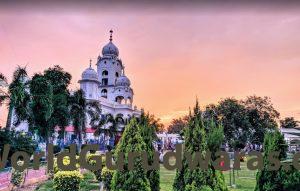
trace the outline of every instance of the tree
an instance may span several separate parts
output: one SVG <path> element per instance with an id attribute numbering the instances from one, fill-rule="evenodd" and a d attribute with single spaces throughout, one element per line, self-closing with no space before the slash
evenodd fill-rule
<path id="1" fill-rule="evenodd" d="M 250 125 L 251 130 L 249 134 L 249 142 L 257 144 L 262 144 L 264 140 L 264 136 L 266 132 L 276 129 L 278 127 L 277 123 L 277 119 L 278 121 L 280 115 L 278 111 L 274 108 L 270 98 L 268 97 L 261 97 L 253 95 L 248 97 L 244 100 L 242 100 L 242 104 L 244 105 L 246 109 L 247 115 Z"/>
<path id="2" fill-rule="evenodd" d="M 0 151 L 3 151 L 4 147 L 4 145 L 9 144 L 10 146 L 10 150 L 8 156 L 8 161 L 10 161 L 10 159 L 13 153 L 14 153 L 17 151 L 24 151 L 30 155 L 30 156 L 33 154 L 37 147 L 37 142 L 33 140 L 31 135 L 27 133 L 22 132 L 18 132 L 6 130 L 0 130 Z"/>
<path id="3" fill-rule="evenodd" d="M 294 117 L 287 117 L 282 120 L 280 120 L 280 127 L 283 128 L 294 128 L 298 127 L 298 125 L 300 122 L 294 119 Z"/>
<path id="4" fill-rule="evenodd" d="M 284 189 L 284 184 L 286 175 L 285 171 L 282 166 L 278 171 L 272 171 L 268 170 L 268 166 L 270 165 L 270 162 L 268 158 L 270 154 L 270 153 L 275 151 L 279 152 L 277 159 L 281 161 L 285 159 L 286 157 L 287 145 L 284 139 L 284 136 L 278 131 L 274 131 L 276 132 L 270 132 L 265 135 L 264 140 L 264 156 L 263 163 L 264 161 L 264 166 L 263 170 L 258 171 L 257 176 L 256 174 L 257 183 L 255 189 L 255 191 L 264 191 L 279 190 L 286 191 L 288 190 Z M 297 181 L 299 186 L 299 184 L 300 183 L 299 179 Z"/>
<path id="5" fill-rule="evenodd" d="M 247 137 L 249 133 L 249 129 L 250 127 L 248 122 L 247 113 L 245 106 L 243 105 L 237 100 L 233 98 L 227 98 L 225 99 L 220 101 L 216 108 L 215 112 L 218 116 L 218 122 L 220 125 L 221 123 L 224 128 L 224 133 L 226 142 L 232 147 L 236 149 L 240 148 L 244 148 L 244 147 L 247 142 Z M 212 118 L 217 118 L 214 116 L 212 116 Z M 206 113 L 208 112 L 203 112 Z"/>
<path id="6" fill-rule="evenodd" d="M 6 125 L 6 129 L 10 129 L 12 121 L 13 115 L 16 115 L 16 121 L 14 121 L 14 125 L 16 126 L 22 121 L 27 120 L 29 116 L 28 105 L 30 101 L 30 95 L 28 91 L 29 87 L 29 83 L 26 68 L 23 68 L 19 66 L 16 69 L 13 74 L 13 79 L 9 86 L 8 90 L 9 100 L 9 108 L 7 120 Z"/>
<path id="7" fill-rule="evenodd" d="M 246 143 L 249 143 L 261 145 L 263 143 L 264 135 L 267 132 L 278 127 L 276 122 L 279 116 L 279 114 L 274 108 L 269 97 L 248 96 L 245 100 L 238 100 L 234 98 L 227 98 L 222 100 L 216 105 L 213 104 L 207 105 L 203 113 L 203 117 L 207 123 L 212 118 L 217 124 L 221 124 L 224 128 L 225 142 L 229 144 L 229 146 L 235 149 L 240 149 L 245 147 Z"/>
<path id="8" fill-rule="evenodd" d="M 142 167 L 141 157 L 135 157 L 134 164 L 134 169 L 129 171 L 128 166 L 128 152 L 141 152 L 146 150 L 146 145 L 143 140 L 140 133 L 137 120 L 133 118 L 126 127 L 119 144 L 118 144 L 115 152 L 116 154 L 116 158 L 118 161 L 118 154 L 124 153 L 124 170 L 116 170 L 113 176 L 111 188 L 112 191 L 118 191 L 122 190 L 131 191 L 141 190 L 146 191 L 150 191 L 149 181 L 147 177 L 146 173 Z"/>
<path id="9" fill-rule="evenodd" d="M 64 127 L 68 125 L 69 123 L 69 106 L 68 99 L 70 96 L 68 89 L 68 87 L 70 83 L 72 77 L 69 73 L 64 71 L 60 66 L 57 65 L 52 68 L 48 68 L 48 69 L 44 71 L 44 76 L 49 82 L 52 86 L 53 92 L 53 111 L 49 120 L 49 125 L 51 128 L 60 127 L 61 131 L 61 135 L 64 131 Z"/>
<path id="10" fill-rule="evenodd" d="M 172 133 L 183 134 L 183 130 L 184 128 L 187 124 L 188 116 L 184 116 L 183 118 L 174 119 L 172 120 L 170 125 L 168 126 L 167 131 L 168 133 Z"/>
<path id="11" fill-rule="evenodd" d="M 184 136 L 185 138 L 184 153 L 190 153 L 194 158 L 197 151 L 203 157 L 208 149 L 210 149 L 214 152 L 220 149 L 224 134 L 222 128 L 211 121 L 205 123 L 197 100 L 193 115 L 190 114 L 188 123 Z M 207 170 L 203 170 L 198 166 L 193 170 L 189 169 L 186 157 L 184 154 L 182 169 L 177 171 L 173 186 L 173 190 L 178 191 L 208 190 L 227 190 L 227 187 L 222 172 L 215 170 L 212 164 L 212 161 L 209 162 Z M 209 127 L 204 127 L 206 123 Z"/>
<path id="12" fill-rule="evenodd" d="M 81 147 L 82 139 L 82 133 L 85 132 L 86 118 L 86 101 L 84 97 L 84 92 L 81 90 L 77 90 L 79 91 L 75 91 L 73 95 L 70 96 L 70 116 L 72 123 L 74 127 L 75 134 L 77 135 L 79 144 L 78 146 L 80 150 Z"/>
<path id="13" fill-rule="evenodd" d="M 31 130 L 41 137 L 43 138 L 47 145 L 49 142 L 49 138 L 54 132 L 54 127 L 50 126 L 49 123 L 51 116 L 53 112 L 53 87 L 51 83 L 52 82 L 49 82 L 47 78 L 40 74 L 35 74 L 32 79 L 30 83 L 30 91 L 32 98 L 30 105 L 31 116 L 29 121 Z"/>
<path id="14" fill-rule="evenodd" d="M 154 157 L 155 149 L 153 145 L 153 142 L 158 139 L 157 138 L 156 133 L 156 129 L 155 124 L 151 124 L 150 121 L 150 115 L 143 112 L 142 113 L 139 122 L 139 131 L 141 132 L 141 136 L 146 145 L 146 151 L 148 155 L 148 163 L 149 165 L 153 164 L 154 160 Z M 151 191 L 159 191 L 160 189 L 160 185 L 159 187 L 160 181 L 160 177 L 159 170 L 150 170 L 146 172 L 147 177 L 149 181 L 151 189 Z"/>
<path id="15" fill-rule="evenodd" d="M 88 117 L 90 117 L 90 123 L 93 129 L 95 122 L 98 122 L 101 111 L 100 105 L 96 102 L 92 101 L 88 101 L 85 99 L 84 92 L 81 90 L 77 90 L 70 96 L 69 101 L 70 119 L 74 127 L 75 133 L 77 135 L 79 144 L 79 148 L 81 148 L 82 142 L 82 134 L 85 134 L 86 126 L 88 121 Z"/>
<path id="16" fill-rule="evenodd" d="M 6 99 L 9 98 L 8 94 L 2 89 L 0 89 L 0 107 Z M 7 80 L 5 76 L 1 73 L 0 74 L 0 88 L 7 86 Z"/>
<path id="17" fill-rule="evenodd" d="M 111 114 L 103 114 L 98 118 L 93 118 L 95 119 L 91 121 L 91 125 L 93 129 L 97 129 L 95 131 L 95 136 L 99 136 L 102 133 L 109 134 L 110 136 L 114 136 L 118 131 L 119 126 L 120 128 L 121 123 L 124 124 L 125 124 L 125 122 L 121 116 L 117 116 L 115 117 Z"/>
<path id="18" fill-rule="evenodd" d="M 155 129 L 156 132 L 160 132 L 160 133 L 165 131 L 165 127 L 164 126 L 161 122 L 160 118 L 156 118 L 155 115 L 147 113 L 149 114 L 147 114 L 148 118 L 147 116 L 150 125 L 156 128 Z M 142 112 L 144 112 L 143 110 L 142 108 Z"/>

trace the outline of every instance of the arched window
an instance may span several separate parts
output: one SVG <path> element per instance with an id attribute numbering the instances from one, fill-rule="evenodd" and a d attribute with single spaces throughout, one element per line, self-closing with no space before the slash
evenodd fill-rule
<path id="1" fill-rule="evenodd" d="M 115 74 L 116 77 L 119 77 L 119 73 L 117 71 Z"/>
<path id="2" fill-rule="evenodd" d="M 104 70 L 102 73 L 102 76 L 107 76 L 108 75 L 108 71 Z"/>
<path id="3" fill-rule="evenodd" d="M 116 118 L 116 122 L 120 125 L 120 124 L 124 124 L 124 122 L 125 122 L 123 118 L 123 114 L 117 114 L 115 120 Z"/>
<path id="4" fill-rule="evenodd" d="M 107 89 L 102 89 L 101 92 L 101 97 L 107 98 Z"/>
<path id="5" fill-rule="evenodd" d="M 132 104 L 132 99 L 133 98 L 129 97 L 126 99 L 128 100 L 127 104 Z"/>
<path id="6" fill-rule="evenodd" d="M 124 97 L 122 96 L 117 96 L 115 99 L 116 102 L 120 104 L 122 104 L 123 100 L 124 102 Z"/>

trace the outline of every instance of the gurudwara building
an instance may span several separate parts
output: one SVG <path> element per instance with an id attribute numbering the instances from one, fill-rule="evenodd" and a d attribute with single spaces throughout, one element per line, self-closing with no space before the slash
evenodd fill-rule
<path id="1" fill-rule="evenodd" d="M 122 61 L 119 56 L 119 52 L 118 47 L 114 45 L 112 37 L 112 30 L 111 30 L 110 38 L 108 43 L 102 49 L 102 55 L 98 56 L 96 65 L 98 70 L 93 70 L 91 62 L 89 67 L 82 74 L 80 81 L 79 79 L 80 87 L 84 92 L 87 100 L 97 101 L 100 103 L 103 114 L 107 113 L 123 118 L 124 120 L 129 118 L 133 116 L 139 116 L 140 112 L 133 104 L 133 99 L 134 93 L 131 87 L 131 83 L 129 79 L 125 74 L 125 67 Z"/>
<path id="2" fill-rule="evenodd" d="M 79 81 L 80 87 L 83 91 L 86 99 L 88 101 L 98 102 L 101 108 L 101 115 L 109 114 L 122 120 L 124 125 L 126 120 L 134 116 L 137 117 L 141 115 L 141 110 L 138 110 L 136 106 L 133 106 L 133 101 L 134 93 L 129 78 L 125 74 L 125 66 L 119 56 L 119 51 L 117 47 L 113 42 L 112 35 L 113 31 L 111 29 L 109 41 L 102 49 L 101 54 L 97 57 L 97 61 L 96 65 L 97 69 L 93 69 L 91 60 L 88 68 L 84 70 Z M 10 129 L 18 131 L 28 131 L 28 126 L 27 122 L 23 122 L 16 127 L 13 124 L 14 119 L 13 119 L 11 123 Z M 90 127 L 87 121 L 86 128 L 86 139 L 101 139 L 101 136 L 96 138 L 93 134 L 95 130 Z M 72 125 L 65 127 L 66 134 L 65 139 L 74 139 L 74 129 Z M 122 129 L 122 121 L 120 124 L 121 125 L 120 130 Z M 13 118 L 17 117 L 13 115 Z"/>

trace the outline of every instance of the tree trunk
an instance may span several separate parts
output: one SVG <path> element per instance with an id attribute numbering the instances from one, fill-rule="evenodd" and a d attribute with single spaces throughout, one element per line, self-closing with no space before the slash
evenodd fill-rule
<path id="1" fill-rule="evenodd" d="M 80 128 L 78 135 L 78 152 L 82 151 L 81 150 L 82 142 L 82 131 Z"/>
<path id="2" fill-rule="evenodd" d="M 6 130 L 10 130 L 11 129 L 11 125 L 13 114 L 13 105 L 11 104 L 9 104 L 9 108 L 8 115 L 6 123 Z"/>

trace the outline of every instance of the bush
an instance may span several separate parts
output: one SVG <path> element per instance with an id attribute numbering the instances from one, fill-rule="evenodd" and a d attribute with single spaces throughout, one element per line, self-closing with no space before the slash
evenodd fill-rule
<path id="1" fill-rule="evenodd" d="M 53 148 L 53 153 L 56 154 L 60 152 L 61 150 L 60 146 L 58 145 L 54 145 Z"/>
<path id="2" fill-rule="evenodd" d="M 55 175 L 58 171 L 62 171 L 58 168 L 57 163 L 57 159 L 55 159 L 54 162 L 54 166 L 53 171 L 54 169 L 54 173 Z M 70 162 L 70 161 L 69 157 L 64 157 L 63 162 L 64 165 L 68 165 Z M 76 167 L 78 171 L 80 167 L 79 163 L 76 163 Z M 79 157 L 80 156 L 76 156 L 76 160 L 78 161 Z"/>
<path id="3" fill-rule="evenodd" d="M 124 132 L 120 141 L 117 146 L 116 151 L 116 161 L 118 161 L 120 153 L 124 153 L 125 157 L 124 158 L 124 170 L 117 169 L 114 174 L 111 185 L 111 191 L 135 191 L 139 190 L 144 191 L 151 191 L 149 180 L 147 178 L 145 170 L 142 167 L 142 161 L 141 157 L 135 157 L 135 161 L 132 161 L 134 165 L 134 169 L 129 171 L 128 166 L 128 152 L 138 152 L 145 151 L 146 145 L 143 140 L 139 131 L 138 123 L 134 117 L 125 128 Z"/>
<path id="4" fill-rule="evenodd" d="M 59 191 L 79 191 L 80 187 L 80 182 L 82 181 L 83 177 L 80 173 L 79 171 L 58 171 L 54 176 L 54 190 Z"/>
<path id="5" fill-rule="evenodd" d="M 200 152 L 202 156 L 205 154 L 203 151 L 208 150 L 212 152 L 211 160 L 210 163 L 216 159 L 215 152 L 219 150 L 223 141 L 224 134 L 222 126 L 216 124 L 212 121 L 204 121 L 199 105 L 197 100 L 193 115 L 190 114 L 187 126 L 184 133 L 185 141 L 184 148 L 184 152 L 190 152 L 193 156 L 196 152 Z M 173 185 L 173 191 L 194 191 L 207 190 L 228 191 L 224 176 L 221 171 L 214 169 L 213 165 L 209 164 L 208 169 L 203 171 L 198 165 L 196 169 L 192 170 L 188 169 L 188 164 L 186 156 L 183 156 L 182 169 L 177 171 Z"/>
<path id="6" fill-rule="evenodd" d="M 18 187 L 23 183 L 25 175 L 25 171 L 21 171 L 14 169 L 12 169 L 12 173 L 10 182 L 15 186 Z M 17 164 L 18 162 L 18 166 L 22 166 L 23 165 L 23 161 L 18 161 Z"/>
<path id="7" fill-rule="evenodd" d="M 111 170 L 106 167 L 105 166 L 102 170 L 101 175 L 102 180 L 104 184 L 104 188 L 107 190 L 110 190 L 111 188 L 111 182 L 114 172 L 114 170 Z"/>
<path id="8" fill-rule="evenodd" d="M 287 147 L 284 137 L 279 131 L 273 131 L 275 132 L 270 132 L 265 135 L 264 142 L 264 157 L 263 161 L 264 163 L 264 167 L 263 169 L 258 171 L 256 177 L 257 182 L 256 183 L 255 191 L 259 191 L 278 190 L 286 191 L 284 188 L 284 186 L 288 187 L 293 185 L 286 182 L 289 178 L 287 173 L 282 167 L 277 171 L 271 171 L 267 169 L 270 164 L 268 158 L 269 153 L 273 151 L 277 151 L 280 152 L 279 157 L 276 158 L 281 161 L 285 159 L 286 159 L 286 155 Z M 300 181 L 299 180 L 297 181 L 293 181 L 293 184 L 296 183 L 296 185 L 300 185 Z M 285 185 L 283 184 L 288 183 Z"/>
<path id="9" fill-rule="evenodd" d="M 96 178 L 99 182 L 102 181 L 102 175 L 101 177 L 102 169 L 99 170 L 95 170 L 91 171 L 95 176 Z M 93 154 L 89 154 L 87 157 L 87 161 L 88 159 L 89 164 L 94 165 L 96 164 L 96 161 L 92 160 L 91 157 L 96 156 L 101 156 L 99 155 Z M 104 167 L 105 161 L 106 161 L 104 156 L 102 156 L 102 168 Z"/>
<path id="10" fill-rule="evenodd" d="M 16 152 L 17 151 L 23 151 L 27 153 L 31 156 L 33 154 L 37 147 L 37 143 L 34 141 L 30 135 L 23 132 L 18 132 L 10 131 L 4 130 L 6 131 L 0 130 L 0 151 L 2 151 L 4 147 L 5 144 L 9 144 L 10 145 L 10 149 L 8 157 L 8 161 L 10 161 L 12 154 Z"/>

